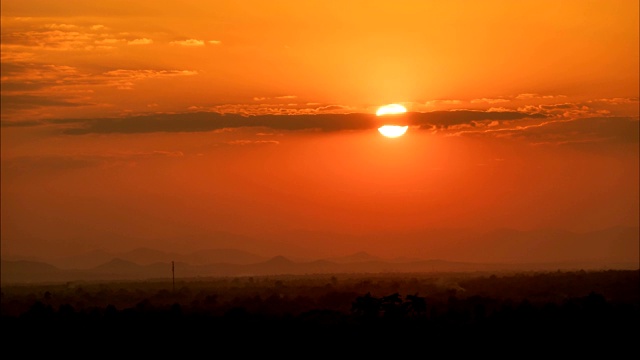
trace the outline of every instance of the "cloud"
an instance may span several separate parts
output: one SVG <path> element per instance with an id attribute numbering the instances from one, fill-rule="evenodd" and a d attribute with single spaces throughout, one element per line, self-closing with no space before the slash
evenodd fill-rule
<path id="1" fill-rule="evenodd" d="M 629 143 L 638 143 L 640 131 L 639 122 L 634 119 L 626 117 L 592 117 L 579 119 L 550 121 L 535 127 L 529 127 L 513 134 L 515 136 L 527 138 L 528 140 L 540 143 L 570 144 L 573 143 L 602 143 L 606 142 Z"/>
<path id="2" fill-rule="evenodd" d="M 352 109 L 350 107 L 342 105 L 325 105 L 314 108 L 314 111 L 321 113 L 330 113 L 334 112 L 343 113 L 348 112 Z"/>
<path id="3" fill-rule="evenodd" d="M 73 107 L 87 105 L 81 103 L 73 102 L 63 98 L 48 96 L 22 95 L 8 95 L 2 94 L 0 97 L 0 103 L 3 109 L 7 110 L 30 109 L 50 106 L 59 107 Z"/>
<path id="4" fill-rule="evenodd" d="M 410 124 L 424 128 L 431 128 L 436 127 L 445 129 L 453 125 L 468 124 L 472 124 L 477 121 L 488 121 L 515 120 L 529 118 L 545 118 L 546 116 L 542 114 L 533 114 L 525 112 L 515 111 L 501 111 L 497 112 L 493 111 L 457 110 L 450 111 L 437 111 L 421 113 L 407 113 Z"/>
<path id="5" fill-rule="evenodd" d="M 523 140 L 535 144 L 546 144 L 580 146 L 603 144 L 638 144 L 640 136 L 640 129 L 638 120 L 630 117 L 590 117 L 586 118 L 563 119 L 557 118 L 534 122 L 521 123 L 506 121 L 499 124 L 491 123 L 471 129 L 460 129 L 452 135 L 474 135 L 491 136 Z"/>
<path id="6" fill-rule="evenodd" d="M 87 33 L 79 31 L 71 31 L 52 29 L 53 30 L 39 31 L 13 32 L 2 36 L 3 43 L 21 47 L 54 50 L 85 50 L 90 49 L 97 38 L 95 34 Z"/>
<path id="7" fill-rule="evenodd" d="M 208 43 L 212 45 L 219 45 L 223 42 L 219 40 L 209 40 Z"/>
<path id="8" fill-rule="evenodd" d="M 239 114 L 247 116 L 262 115 L 271 115 L 275 114 L 284 115 L 303 115 L 326 114 L 330 113 L 335 114 L 342 114 L 360 112 L 349 106 L 328 104 L 313 103 L 299 104 L 275 103 L 262 102 L 258 104 L 225 104 L 208 107 L 205 111 L 228 114 Z M 254 101 L 262 101 L 267 100 L 262 98 L 254 98 Z"/>
<path id="9" fill-rule="evenodd" d="M 233 128 L 253 127 L 266 128 L 274 130 L 308 130 L 331 131 L 368 129 L 377 127 L 375 115 L 369 114 L 333 114 L 311 115 L 267 115 L 245 116 L 238 114 L 224 114 L 208 112 L 201 112 L 197 113 L 169 114 L 159 114 L 116 119 L 112 118 L 77 120 L 75 127 L 62 130 L 64 134 L 77 135 L 93 133 L 132 133 L 169 132 L 202 132 Z"/>
<path id="10" fill-rule="evenodd" d="M 145 45 L 153 43 L 153 40 L 146 38 L 138 38 L 140 39 L 136 39 L 126 42 L 130 45 Z"/>
<path id="11" fill-rule="evenodd" d="M 499 103 L 510 102 L 510 100 L 501 98 L 482 98 L 478 99 L 474 99 L 469 102 L 474 103 L 485 103 L 492 104 Z"/>
<path id="12" fill-rule="evenodd" d="M 65 125 L 60 129 L 63 133 L 71 135 L 120 133 L 125 134 L 163 132 L 207 132 L 228 129 L 252 127 L 266 129 L 273 131 L 321 131 L 325 132 L 376 129 L 385 121 L 373 114 L 357 113 L 333 113 L 295 114 L 289 115 L 285 112 L 280 114 L 272 114 L 247 115 L 236 113 L 197 112 L 188 113 L 143 115 L 118 118 L 68 119 L 43 120 L 40 124 Z M 544 115 L 513 112 L 486 112 L 470 111 L 441 111 L 426 113 L 406 113 L 401 117 L 402 121 L 411 126 L 430 130 L 436 128 L 441 130 L 454 129 L 456 125 L 477 126 L 480 121 L 490 122 L 531 118 L 544 118 Z"/>
<path id="13" fill-rule="evenodd" d="M 227 144 L 232 145 L 243 145 L 241 146 L 250 145 L 279 145 L 280 143 L 279 141 L 273 140 L 233 140 L 235 141 L 231 141 L 227 142 Z"/>
<path id="14" fill-rule="evenodd" d="M 175 41 L 171 41 L 170 44 L 173 45 L 177 45 L 191 47 L 204 46 L 205 42 L 202 40 L 193 39 L 189 39 L 187 40 Z"/>
<path id="15" fill-rule="evenodd" d="M 3 93 L 10 91 L 32 91 L 44 89 L 48 89 L 53 92 L 56 88 L 64 87 L 92 85 L 97 86 L 111 86 L 128 89 L 132 88 L 134 82 L 144 79 L 196 75 L 197 71 L 185 70 L 162 70 L 140 69 L 117 69 L 95 74 L 81 72 L 76 67 L 44 64 L 20 63 L 3 63 L 2 70 L 2 87 Z"/>
<path id="16" fill-rule="evenodd" d="M 9 64 L 10 63 L 23 62 L 30 61 L 34 59 L 36 54 L 34 52 L 18 51 L 10 49 L 11 47 L 0 43 L 0 59 L 3 63 L 3 67 L 5 63 Z"/>
<path id="17" fill-rule="evenodd" d="M 42 56 L 42 51 L 90 51 L 98 49 L 107 50 L 115 49 L 119 45 L 127 43 L 127 40 L 121 37 L 130 37 L 129 33 L 118 33 L 110 34 L 107 32 L 108 28 L 102 25 L 95 25 L 89 26 L 70 24 L 48 24 L 40 25 L 31 23 L 29 29 L 11 29 L 14 31 L 7 31 L 3 28 L 1 39 L 3 53 L 24 52 L 38 53 Z M 129 42 L 134 44 L 145 37 L 140 36 Z"/>
<path id="18" fill-rule="evenodd" d="M 1 37 L 3 49 L 3 53 L 10 52 L 22 52 L 26 50 L 33 52 L 57 50 L 62 51 L 90 51 L 98 49 L 109 50 L 116 49 L 118 45 L 141 45 L 152 44 L 152 40 L 142 34 L 131 34 L 127 32 L 119 32 L 109 33 L 109 28 L 103 25 L 49 24 L 40 25 L 33 23 L 26 29 L 15 28 L 10 31 L 3 30 Z M 199 40 L 185 40 L 183 45 L 198 45 L 191 43 Z"/>
<path id="19" fill-rule="evenodd" d="M 2 63 L 2 105 L 1 109 L 3 117 L 11 113 L 15 115 L 20 111 L 50 107 L 68 107 L 94 105 L 95 101 L 92 94 L 95 87 L 114 87 L 121 90 L 132 90 L 135 86 L 136 82 L 149 79 L 158 79 L 197 75 L 197 71 L 185 70 L 120 69 L 116 69 L 101 73 L 91 73 L 83 72 L 74 67 L 66 66 L 22 62 L 18 63 Z M 23 113 L 21 117 L 28 119 L 35 114 Z"/>
<path id="20" fill-rule="evenodd" d="M 198 74 L 198 71 L 188 70 L 160 70 L 138 69 L 119 69 L 106 72 L 102 75 L 112 78 L 135 80 L 147 79 L 156 78 L 173 77 L 182 76 L 193 76 Z"/>
<path id="21" fill-rule="evenodd" d="M 83 76 L 76 68 L 68 66 L 49 65 L 25 63 L 2 63 L 2 89 L 3 93 L 14 91 L 22 91 L 35 90 L 53 86 L 68 85 L 80 80 Z"/>
<path id="22" fill-rule="evenodd" d="M 43 125 L 43 122 L 38 120 L 23 120 L 21 121 L 2 121 L 1 124 L 2 127 L 30 127 L 34 126 Z"/>
<path id="23" fill-rule="evenodd" d="M 298 97 L 295 95 L 283 95 L 281 96 L 269 97 L 259 96 L 253 97 L 253 100 L 256 101 L 262 101 L 274 99 L 281 100 L 291 99 L 295 99 Z"/>
<path id="24" fill-rule="evenodd" d="M 105 76 L 104 80 L 106 80 L 105 85 L 109 86 L 113 86 L 121 90 L 133 90 L 134 82 L 146 79 L 164 78 L 180 76 L 190 76 L 197 75 L 198 71 L 184 70 L 144 70 L 138 69 L 136 70 L 121 69 L 105 72 L 103 75 Z"/>
<path id="25" fill-rule="evenodd" d="M 549 99 L 566 98 L 566 96 L 564 95 L 542 95 L 534 93 L 523 93 L 525 94 L 520 94 L 515 97 L 515 98 L 519 100 L 540 99 Z"/>
<path id="26" fill-rule="evenodd" d="M 444 105 L 458 105 L 464 103 L 460 100 L 450 99 L 443 99 L 441 100 L 431 100 L 424 103 L 424 105 L 429 107 L 433 106 Z"/>
<path id="27" fill-rule="evenodd" d="M 111 38 L 106 38 L 104 39 L 97 40 L 93 43 L 100 45 L 114 45 L 125 41 L 123 39 Z"/>
<path id="28" fill-rule="evenodd" d="M 614 105 L 627 104 L 636 104 L 640 101 L 639 100 L 638 98 L 604 98 L 600 99 L 597 99 L 589 101 L 591 104 L 591 102 L 598 103 L 598 102 L 603 103 Z"/>
<path id="29" fill-rule="evenodd" d="M 485 111 L 490 112 L 510 112 L 514 110 L 512 109 L 511 109 L 503 107 L 492 107 L 488 109 Z"/>
<path id="30" fill-rule="evenodd" d="M 69 30 L 78 28 L 78 26 L 77 25 L 69 24 L 45 24 L 44 27 L 47 28 L 52 29 Z"/>
<path id="31" fill-rule="evenodd" d="M 589 117 L 603 113 L 600 111 L 596 110 L 584 104 L 578 103 L 560 103 L 558 104 L 526 105 L 517 109 L 520 111 L 541 114 L 549 117 L 566 118 L 570 119 L 582 117 Z"/>
<path id="32" fill-rule="evenodd" d="M 209 112 L 191 112 L 187 113 L 157 114 L 116 118 L 72 119 L 54 119 L 25 122 L 2 122 L 3 127 L 47 125 L 57 127 L 61 133 L 69 135 L 100 134 L 133 134 L 163 132 L 173 133 L 184 132 L 220 132 L 243 128 L 256 128 L 259 135 L 278 134 L 284 131 L 319 131 L 323 132 L 373 130 L 385 122 L 373 114 L 357 113 L 335 113 L 280 115 L 272 114 L 250 115 Z M 486 136 L 519 139 L 536 144 L 638 143 L 639 131 L 638 118 L 622 117 L 595 117 L 570 119 L 547 116 L 543 114 L 512 111 L 493 112 L 466 110 L 422 112 L 410 112 L 396 118 L 413 127 L 446 135 L 469 136 Z M 279 143 L 275 140 L 241 140 L 228 143 L 230 145 L 274 145 Z M 563 108 L 563 104 L 558 104 L 553 108 Z M 63 102 L 61 106 L 74 106 Z M 23 102 L 30 104 L 32 100 Z"/>

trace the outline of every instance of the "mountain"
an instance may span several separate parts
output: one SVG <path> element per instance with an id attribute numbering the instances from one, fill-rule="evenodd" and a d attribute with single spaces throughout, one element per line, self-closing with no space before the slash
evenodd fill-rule
<path id="1" fill-rule="evenodd" d="M 210 249 L 193 252 L 184 256 L 180 257 L 181 261 L 193 264 L 223 263 L 240 264 L 251 264 L 266 260 L 266 258 L 252 253 L 236 249 L 226 248 L 220 249 Z"/>
<path id="2" fill-rule="evenodd" d="M 558 263 L 485 263 L 455 262 L 440 260 L 426 260 L 406 262 L 382 261 L 381 260 L 345 262 L 340 263 L 324 260 L 296 262 L 282 256 L 278 256 L 266 261 L 252 264 L 240 264 L 220 263 L 197 265 L 180 262 L 174 264 L 176 278 L 183 279 L 210 277 L 259 276 L 282 275 L 308 275 L 352 273 L 405 273 L 476 272 L 535 271 L 622 269 L 638 269 L 634 264 L 624 263 L 613 263 L 606 265 L 590 262 Z M 83 281 L 144 280 L 157 280 L 164 279 L 168 281 L 173 277 L 171 262 L 141 265 L 121 259 L 115 259 L 91 269 L 73 270 L 61 269 L 45 263 L 21 261 L 2 261 L 2 284 Z"/>
<path id="3" fill-rule="evenodd" d="M 117 254 L 118 258 L 139 264 L 144 265 L 160 262 L 170 262 L 175 259 L 182 256 L 175 253 L 169 253 L 149 248 L 143 248 L 139 248 L 126 252 Z"/>
<path id="4" fill-rule="evenodd" d="M 49 262 L 58 267 L 64 269 L 84 269 L 91 268 L 108 261 L 114 258 L 114 254 L 101 250 L 95 250 L 76 255 L 49 260 Z"/>
<path id="5" fill-rule="evenodd" d="M 288 256 L 265 257 L 243 250 L 230 248 L 210 249 L 183 254 L 161 251 L 149 248 L 138 248 L 128 252 L 112 253 L 101 251 L 92 251 L 80 256 L 69 257 L 52 262 L 2 259 L 2 283 L 8 283 L 88 280 L 145 279 L 168 279 L 172 278 L 171 266 L 174 262 L 176 278 L 188 278 L 218 276 L 242 276 L 323 274 L 338 273 L 428 272 L 510 271 L 567 270 L 638 269 L 640 265 L 639 254 L 639 228 L 616 227 L 592 232 L 579 233 L 550 229 L 531 231 L 522 231 L 510 229 L 499 229 L 484 233 L 474 233 L 461 231 L 448 234 L 443 231 L 418 234 L 397 234 L 397 242 L 410 246 L 415 259 L 384 259 L 363 251 L 344 256 L 309 260 L 293 260 Z"/>
<path id="6" fill-rule="evenodd" d="M 117 258 L 141 265 L 147 265 L 162 262 L 168 263 L 173 262 L 183 262 L 196 265 L 200 265 L 212 263 L 225 262 L 235 264 L 250 264 L 266 260 L 267 258 L 255 254 L 240 250 L 234 249 L 209 249 L 197 251 L 186 254 L 180 254 L 173 252 L 165 252 L 149 248 L 137 248 L 131 251 L 116 253 L 112 253 L 100 250 L 96 250 L 77 255 L 67 257 L 57 258 L 47 261 L 39 259 L 34 259 L 34 261 L 47 262 L 62 269 L 90 269 L 110 261 Z M 17 258 L 17 260 L 24 260 L 27 258 Z"/>
<path id="7" fill-rule="evenodd" d="M 375 261 L 379 261 L 383 259 L 371 255 L 366 252 L 358 252 L 353 254 L 341 257 L 335 257 L 328 260 L 337 263 L 349 263 L 356 262 Z"/>
<path id="8" fill-rule="evenodd" d="M 13 283 L 57 282 L 64 282 L 71 275 L 66 271 L 49 264 L 40 262 L 19 260 L 16 261 L 2 260 L 0 264 L 0 279 L 2 284 Z"/>

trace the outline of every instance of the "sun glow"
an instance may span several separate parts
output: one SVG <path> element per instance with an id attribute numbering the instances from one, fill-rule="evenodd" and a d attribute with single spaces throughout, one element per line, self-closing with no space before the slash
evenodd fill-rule
<path id="1" fill-rule="evenodd" d="M 408 126 L 389 125 L 384 125 L 377 129 L 383 135 L 390 138 L 395 138 L 401 136 L 405 134 L 408 128 Z"/>
<path id="2" fill-rule="evenodd" d="M 406 111 L 407 111 L 405 107 L 399 104 L 388 104 L 390 105 L 385 105 L 380 107 L 376 112 L 376 115 L 379 116 L 387 115 L 400 114 L 406 113 Z"/>
<path id="3" fill-rule="evenodd" d="M 408 126 L 400 125 L 384 125 L 378 128 L 378 130 L 382 135 L 386 137 L 393 138 L 399 137 L 405 134 L 408 129 Z M 379 107 L 376 113 L 377 116 L 394 115 L 399 115 L 403 114 L 407 111 L 405 107 L 399 104 L 390 104 Z M 398 120 L 399 118 L 395 119 Z"/>

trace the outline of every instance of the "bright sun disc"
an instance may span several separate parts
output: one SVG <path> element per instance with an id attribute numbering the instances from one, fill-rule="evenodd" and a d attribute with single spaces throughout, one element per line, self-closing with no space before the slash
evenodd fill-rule
<path id="1" fill-rule="evenodd" d="M 390 138 L 395 138 L 401 136 L 407 132 L 408 126 L 388 125 L 384 125 L 377 129 L 383 135 Z"/>
<path id="2" fill-rule="evenodd" d="M 388 104 L 390 105 L 386 105 L 382 106 L 377 110 L 376 115 L 379 116 L 395 114 L 399 114 L 406 113 L 407 109 L 403 106 L 398 104 Z"/>

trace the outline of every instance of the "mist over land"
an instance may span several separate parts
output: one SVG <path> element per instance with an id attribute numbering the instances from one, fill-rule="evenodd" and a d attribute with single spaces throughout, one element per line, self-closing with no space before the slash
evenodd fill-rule
<path id="1" fill-rule="evenodd" d="M 97 250 L 60 257 L 41 258 L 25 256 L 4 256 L 2 262 L 2 280 L 4 284 L 82 281 L 140 280 L 164 279 L 170 276 L 171 262 L 175 263 L 176 275 L 182 279 L 229 276 L 302 275 L 352 273 L 368 274 L 387 273 L 478 272 L 498 272 L 576 270 L 602 270 L 639 269 L 638 228 L 612 228 L 601 231 L 581 234 L 562 231 L 544 231 L 526 232 L 504 229 L 483 234 L 473 233 L 473 238 L 463 237 L 460 233 L 432 232 L 429 237 L 423 234 L 431 246 L 416 247 L 413 257 L 393 257 L 372 255 L 366 252 L 346 253 L 342 256 L 313 257 L 310 252 L 294 252 L 291 246 L 284 247 L 281 254 L 257 253 L 251 241 L 242 242 L 235 238 L 235 248 L 222 247 L 189 252 L 168 252 L 150 248 L 139 248 L 124 252 Z M 276 251 L 277 247 L 271 246 L 270 251 Z M 295 233 L 303 239 L 304 233 Z M 231 244 L 220 242 L 220 246 Z"/>

